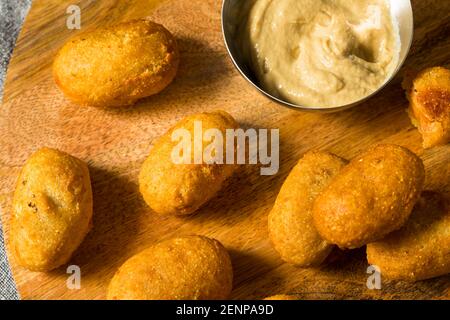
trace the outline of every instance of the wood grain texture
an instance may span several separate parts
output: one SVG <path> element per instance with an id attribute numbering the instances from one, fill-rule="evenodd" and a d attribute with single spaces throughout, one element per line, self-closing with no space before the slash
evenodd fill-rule
<path id="1" fill-rule="evenodd" d="M 116 269 L 129 257 L 157 241 L 174 236 L 196 233 L 213 237 L 221 241 L 231 253 L 235 274 L 233 299 L 256 299 L 280 293 L 297 293 L 303 298 L 350 299 L 450 299 L 450 276 L 417 283 L 383 281 L 382 290 L 367 290 L 367 263 L 364 250 L 334 253 L 332 262 L 318 269 L 300 269 L 283 263 L 268 241 L 267 215 L 285 178 L 301 156 L 310 149 L 328 150 L 349 159 L 373 144 L 387 142 L 406 146 L 419 154 L 425 162 L 427 174 L 427 188 L 441 190 L 450 195 L 450 146 L 423 151 L 419 133 L 410 123 L 406 113 L 407 102 L 398 77 L 376 97 L 354 109 L 335 114 L 304 113 L 286 109 L 261 96 L 234 69 L 226 53 L 221 34 L 219 0 L 113 1 L 54 1 L 35 0 L 17 44 L 7 76 L 4 99 L 0 112 L 0 198 L 3 228 L 8 240 L 11 198 L 16 178 L 23 163 L 33 151 L 44 145 L 68 152 L 88 162 L 92 178 L 94 197 L 94 227 L 70 262 L 82 268 L 81 290 L 69 290 L 66 286 L 67 275 L 64 267 L 47 274 L 30 272 L 21 268 L 10 258 L 12 269 L 22 299 L 104 299 L 108 283 Z M 280 172 L 275 176 L 261 177 L 257 166 L 244 166 L 231 180 L 228 186 L 194 216 L 181 218 L 157 216 L 145 205 L 138 191 L 137 178 L 140 167 L 155 139 L 185 115 L 222 108 L 231 113 L 243 127 L 280 128 Z M 65 99 L 52 80 L 50 66 L 57 49 L 76 32 L 66 29 L 66 7 L 74 2 L 80 5 L 82 13 L 82 31 L 139 17 L 149 17 L 163 24 L 177 36 L 181 51 L 181 64 L 175 82 L 159 95 L 145 99 L 132 108 L 108 109 L 78 106 Z M 450 2 L 438 0 L 414 0 L 416 32 L 414 46 L 405 66 L 419 69 L 430 66 L 448 64 L 450 60 Z"/>

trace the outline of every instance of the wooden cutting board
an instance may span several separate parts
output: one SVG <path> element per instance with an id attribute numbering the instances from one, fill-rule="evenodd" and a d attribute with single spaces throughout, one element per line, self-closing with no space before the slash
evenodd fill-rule
<path id="1" fill-rule="evenodd" d="M 23 163 L 32 152 L 43 145 L 63 150 L 88 162 L 92 178 L 94 197 L 94 227 L 70 262 L 81 267 L 81 290 L 68 290 L 66 267 L 47 273 L 34 273 L 19 267 L 10 255 L 10 263 L 21 297 L 25 299 L 104 299 L 108 282 L 117 268 L 129 257 L 159 240 L 185 234 L 203 234 L 220 240 L 231 253 L 235 274 L 233 299 L 257 299 L 278 293 L 298 293 L 302 298 L 341 299 L 449 299 L 450 276 L 417 283 L 394 282 L 383 279 L 381 290 L 369 290 L 366 285 L 368 275 L 364 249 L 346 252 L 335 252 L 335 261 L 318 269 L 300 269 L 283 263 L 268 241 L 267 215 L 285 178 L 301 156 L 310 149 L 328 150 L 346 158 L 351 158 L 376 143 L 394 143 L 406 146 L 419 154 L 425 162 L 427 173 L 427 188 L 441 190 L 450 195 L 450 145 L 425 151 L 421 148 L 421 137 L 411 124 L 405 111 L 407 102 L 398 78 L 373 99 L 351 110 L 333 114 L 304 113 L 282 107 L 263 97 L 244 80 L 233 67 L 223 44 L 220 19 L 221 0 L 112 1 L 75 1 L 81 6 L 82 31 L 139 17 L 149 17 L 163 24 L 177 36 L 181 50 L 181 65 L 176 81 L 160 94 L 144 100 L 131 108 L 105 109 L 78 106 L 66 100 L 53 82 L 50 69 L 56 50 L 77 31 L 66 29 L 66 9 L 73 1 L 53 1 L 35 0 L 19 38 L 7 76 L 4 99 L 0 112 L 0 199 L 4 234 L 8 240 L 11 198 L 16 178 Z M 181 218 L 157 216 L 145 205 L 138 191 L 137 178 L 140 167 L 154 140 L 185 115 L 222 108 L 231 113 L 243 127 L 280 128 L 280 172 L 274 176 L 260 176 L 258 166 L 244 166 L 231 180 L 230 184 L 194 216 Z M 432 0 L 414 0 L 416 33 L 414 44 L 406 66 L 417 68 L 448 64 L 450 60 L 450 1 Z"/>

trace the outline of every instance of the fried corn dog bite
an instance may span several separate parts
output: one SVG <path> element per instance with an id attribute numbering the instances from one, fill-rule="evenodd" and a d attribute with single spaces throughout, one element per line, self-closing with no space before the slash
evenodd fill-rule
<path id="1" fill-rule="evenodd" d="M 216 240 L 201 236 L 184 236 L 163 241 L 137 254 L 124 263 L 115 274 L 109 286 L 107 298 L 111 300 L 204 300 L 227 299 L 231 291 L 233 275 L 231 261 L 225 248 Z"/>
<path id="2" fill-rule="evenodd" d="M 450 142 L 450 70 L 442 67 L 427 68 L 421 72 L 413 79 L 406 78 L 403 85 L 410 103 L 408 113 L 413 124 L 417 127 L 423 138 L 423 148 L 429 148 L 440 145 L 445 145 Z"/>
<path id="3" fill-rule="evenodd" d="M 403 226 L 410 214 L 422 191 L 425 176 L 423 163 L 419 157 L 404 147 L 386 144 L 376 146 L 354 159 L 339 173 L 316 199 L 313 208 L 313 217 L 314 223 L 320 235 L 329 242 L 337 245 L 342 248 L 357 248 L 380 239 Z"/>
<path id="4" fill-rule="evenodd" d="M 51 148 L 42 148 L 32 154 L 25 164 L 18 178 L 14 195 L 12 208 L 10 245 L 12 254 L 19 265 L 33 271 L 49 271 L 66 263 L 85 237 L 92 225 L 92 209 L 93 205 L 90 179 L 87 165 L 82 161 L 66 153 Z"/>
<path id="5" fill-rule="evenodd" d="M 172 82 L 177 72 L 179 61 L 179 54 L 176 41 L 172 34 L 161 25 L 148 20 L 141 19 L 118 24 L 114 26 L 97 29 L 93 31 L 80 34 L 69 40 L 58 52 L 53 63 L 53 76 L 56 83 L 65 95 L 78 104 L 105 107 L 113 107 L 134 104 L 138 99 L 156 94 L 161 91 Z"/>
<path id="6" fill-rule="evenodd" d="M 139 187 L 146 203 L 157 213 L 172 215 L 184 215 L 191 214 L 219 192 L 227 178 L 231 176 L 238 166 L 232 164 L 208 164 L 203 160 L 199 165 L 194 162 L 194 128 L 196 123 L 201 125 L 204 131 L 208 129 L 217 129 L 225 136 L 226 129 L 236 129 L 238 125 L 231 115 L 223 111 L 216 111 L 209 113 L 204 113 L 188 116 L 173 127 L 155 143 L 148 157 L 144 162 L 139 175 Z M 190 163 L 175 163 L 172 154 L 180 142 L 172 139 L 172 133 L 178 129 L 185 130 L 190 133 L 192 150 Z M 203 150 L 211 143 L 203 138 L 202 142 L 197 147 Z M 224 142 L 224 154 L 226 147 Z"/>
<path id="7" fill-rule="evenodd" d="M 367 256 L 370 264 L 376 265 L 380 268 L 382 276 L 392 279 L 401 280 L 417 281 L 436 277 L 450 273 L 450 210 L 449 201 L 441 194 L 434 192 L 428 191 L 423 193 L 421 198 L 415 207 L 410 218 L 402 228 L 390 234 L 385 238 L 379 241 L 372 243 L 367 246 Z"/>
<path id="8" fill-rule="evenodd" d="M 345 160 L 327 152 L 307 152 L 304 156 L 292 170 L 283 185 L 278 195 L 274 206 L 269 214 L 268 225 L 270 238 L 276 250 L 281 256 L 284 261 L 303 267 L 318 265 L 324 261 L 334 246 L 323 240 L 314 226 L 312 210 L 315 199 L 319 194 L 347 163 Z"/>

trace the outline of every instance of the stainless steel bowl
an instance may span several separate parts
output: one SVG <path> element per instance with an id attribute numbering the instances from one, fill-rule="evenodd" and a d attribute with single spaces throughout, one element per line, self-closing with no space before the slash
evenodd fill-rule
<path id="1" fill-rule="evenodd" d="M 391 77 L 381 86 L 376 91 L 354 103 L 335 107 L 308 107 L 291 103 L 269 93 L 260 85 L 253 71 L 240 51 L 235 40 L 237 31 L 243 11 L 243 5 L 249 0 L 223 0 L 222 9 L 222 30 L 226 46 L 229 54 L 235 66 L 244 78 L 263 94 L 274 101 L 284 106 L 298 110 L 309 111 L 332 112 L 340 111 L 357 105 L 377 94 L 381 90 L 395 77 L 404 63 L 410 50 L 412 42 L 414 30 L 413 21 L 413 12 L 410 0 L 389 0 L 392 14 L 398 24 L 398 28 L 400 35 L 400 55 L 397 67 Z"/>

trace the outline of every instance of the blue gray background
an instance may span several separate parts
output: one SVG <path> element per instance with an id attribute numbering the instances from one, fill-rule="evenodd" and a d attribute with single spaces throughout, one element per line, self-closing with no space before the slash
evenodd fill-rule
<path id="1" fill-rule="evenodd" d="M 14 46 L 17 37 L 19 33 L 24 19 L 31 5 L 31 0 L 0 0 L 0 101 L 3 96 L 3 86 L 7 68 Z M 15 285 L 11 275 L 4 247 L 3 233 L 0 223 L 0 300 L 4 300 L 19 299 Z"/>

